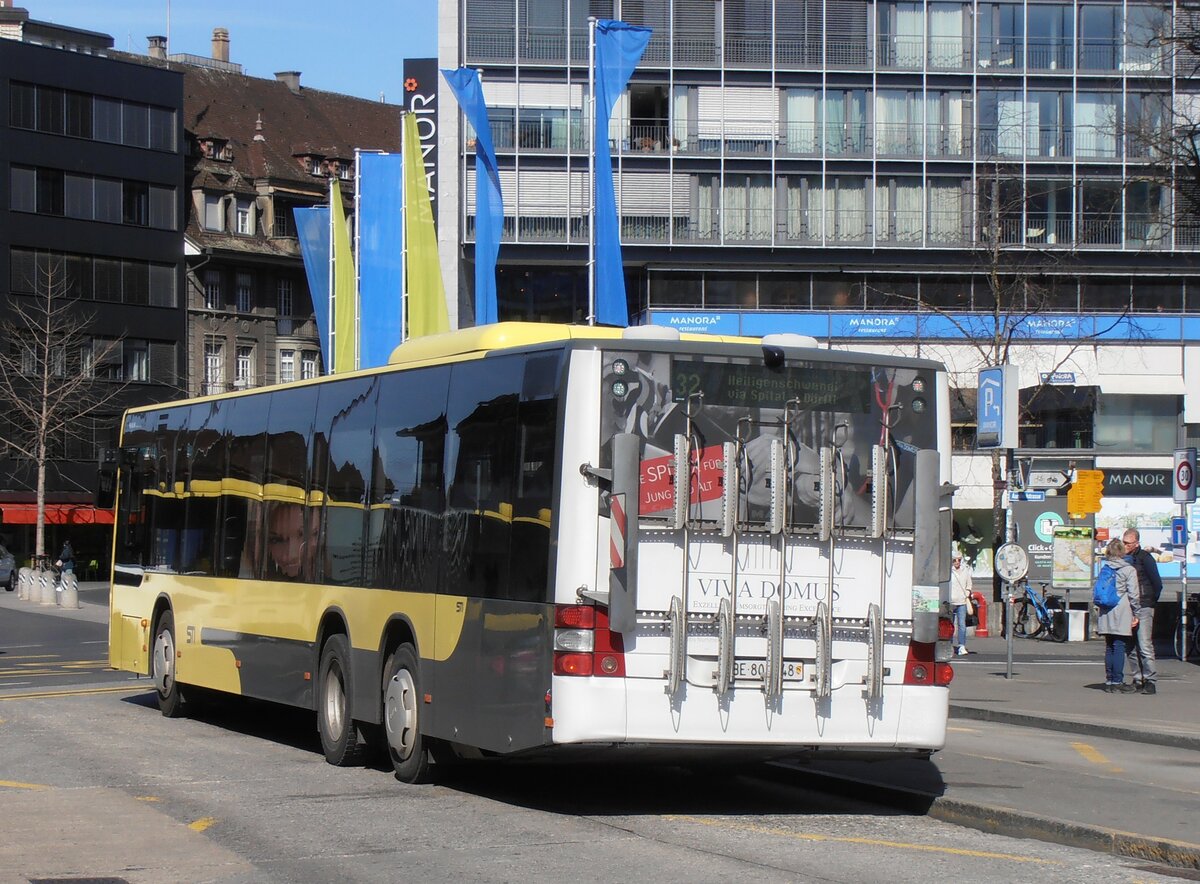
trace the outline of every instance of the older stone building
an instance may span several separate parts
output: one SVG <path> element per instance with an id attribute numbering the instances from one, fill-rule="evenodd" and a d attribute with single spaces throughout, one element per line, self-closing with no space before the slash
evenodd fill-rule
<path id="1" fill-rule="evenodd" d="M 353 211 L 355 149 L 399 151 L 399 107 L 302 86 L 299 71 L 280 72 L 271 80 L 247 76 L 238 64 L 229 62 L 229 33 L 214 29 L 212 58 L 166 54 L 166 38 L 150 37 L 150 63 L 165 65 L 184 73 L 184 121 L 187 155 L 186 289 L 188 318 L 187 371 L 189 395 L 200 395 L 313 377 L 322 370 L 319 342 L 292 209 L 328 202 L 330 178 L 339 178 L 348 213 Z"/>

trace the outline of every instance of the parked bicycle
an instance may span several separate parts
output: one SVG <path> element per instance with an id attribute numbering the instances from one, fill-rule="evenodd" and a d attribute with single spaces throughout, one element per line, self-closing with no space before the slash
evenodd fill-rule
<path id="1" fill-rule="evenodd" d="M 1189 633 L 1190 645 L 1188 657 L 1200 656 L 1200 593 L 1190 593 L 1187 602 L 1187 629 Z M 1181 620 L 1174 631 L 1174 650 L 1177 658 L 1182 659 L 1184 647 L 1184 628 Z"/>
<path id="2" fill-rule="evenodd" d="M 1035 638 L 1041 636 L 1047 637 L 1057 642 L 1065 642 L 1067 638 L 1067 628 L 1065 617 L 1056 616 L 1063 607 L 1061 601 L 1055 596 L 1046 594 L 1047 582 L 1040 582 L 1041 593 L 1026 580 L 1022 585 L 1023 595 L 1014 602 L 1013 611 L 1013 628 L 1015 637 Z"/>

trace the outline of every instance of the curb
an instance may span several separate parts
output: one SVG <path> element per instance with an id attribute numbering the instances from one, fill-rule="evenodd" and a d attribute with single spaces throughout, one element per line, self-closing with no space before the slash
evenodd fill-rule
<path id="1" fill-rule="evenodd" d="M 941 796 L 887 784 L 789 765 L 784 768 L 803 777 L 808 785 L 852 796 L 870 803 L 881 804 L 988 833 L 1058 844 L 1190 870 L 1200 870 L 1200 845 L 1163 839 L 1046 817 L 1009 807 L 990 805 Z"/>
<path id="2" fill-rule="evenodd" d="M 987 721 L 1054 731 L 1090 735 L 1132 742 L 1193 750 L 1200 750 L 1200 735 L 1143 730 L 1080 720 L 1066 720 L 1026 713 L 1019 713 L 951 703 L 949 712 L 951 718 L 964 720 Z"/>

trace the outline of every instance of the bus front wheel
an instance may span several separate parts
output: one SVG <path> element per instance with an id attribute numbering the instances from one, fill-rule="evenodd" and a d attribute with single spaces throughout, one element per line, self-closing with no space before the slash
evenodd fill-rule
<path id="1" fill-rule="evenodd" d="M 428 755 L 420 727 L 419 667 L 415 648 L 410 644 L 401 644 L 390 656 L 384 669 L 383 688 L 383 717 L 387 748 L 398 780 L 407 783 L 420 783 L 426 780 L 429 770 Z"/>
<path id="2" fill-rule="evenodd" d="M 173 614 L 170 610 L 165 610 L 160 616 L 156 625 L 151 657 L 151 675 L 155 685 L 158 703 L 161 713 L 169 719 L 184 715 L 182 690 L 176 680 L 176 649 Z"/>
<path id="3" fill-rule="evenodd" d="M 352 682 L 349 645 L 344 634 L 334 634 L 323 645 L 319 666 L 317 715 L 320 739 L 327 762 L 337 766 L 349 766 L 357 764 L 362 760 L 362 749 L 358 740 L 358 731 L 351 715 Z"/>

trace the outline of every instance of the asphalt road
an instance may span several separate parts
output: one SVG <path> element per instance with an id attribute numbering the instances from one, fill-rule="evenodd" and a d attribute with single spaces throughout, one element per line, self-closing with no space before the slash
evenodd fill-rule
<path id="1" fill-rule="evenodd" d="M 1049 880 L 1071 882 L 1170 880 L 1144 863 L 1046 843 L 984 833 L 864 801 L 862 792 L 814 788 L 804 773 L 769 767 L 738 768 L 469 766 L 445 771 L 433 786 L 399 785 L 384 765 L 341 770 L 323 762 L 311 713 L 237 700 L 213 706 L 196 719 L 166 720 L 157 711 L 147 683 L 102 670 L 104 624 L 7 609 L 0 612 L 0 671 L 31 683 L 0 688 L 0 884 L 52 877 L 107 876 L 131 882 L 519 881 L 930 881 Z M 947 761 L 968 763 L 996 740 L 1015 745 L 1020 735 L 957 731 Z"/>

